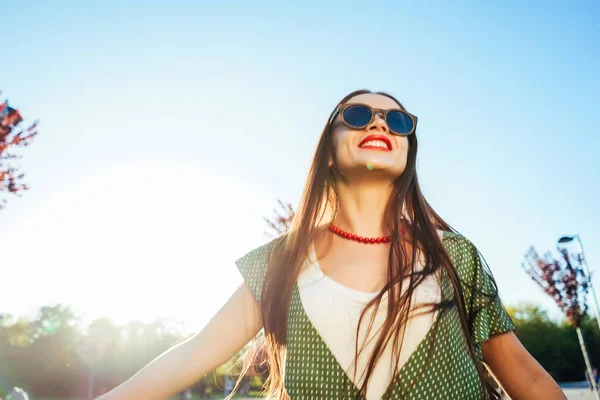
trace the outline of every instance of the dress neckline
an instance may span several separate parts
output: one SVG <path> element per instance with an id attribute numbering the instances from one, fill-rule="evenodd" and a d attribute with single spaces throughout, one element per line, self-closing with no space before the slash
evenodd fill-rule
<path id="1" fill-rule="evenodd" d="M 363 291 L 347 287 L 324 273 L 317 259 L 315 250 L 314 241 L 310 241 L 308 258 L 304 267 L 307 268 L 310 273 L 316 275 L 316 278 L 324 280 L 330 286 L 334 289 L 341 291 L 359 301 L 365 302 L 369 302 L 378 295 L 379 295 L 380 291 Z M 444 237 L 444 231 L 437 229 L 437 233 L 442 241 Z M 422 267 L 422 261 L 420 255 L 416 261 Z M 387 299 L 387 292 L 382 296 L 382 301 Z"/>
<path id="2" fill-rule="evenodd" d="M 384 396 L 393 394 L 400 390 L 405 380 L 408 381 L 412 380 L 410 376 L 405 376 L 410 369 L 413 363 L 416 363 L 422 359 L 422 354 L 429 350 L 435 339 L 434 332 L 437 333 L 438 325 L 442 322 L 442 318 L 447 315 L 443 310 L 438 310 L 435 317 L 432 325 L 424 337 L 413 351 L 404 364 L 390 382 L 384 394 Z M 346 370 L 342 366 L 335 357 L 310 319 L 307 314 L 301 299 L 298 283 L 297 282 L 292 293 L 293 300 L 298 302 L 300 311 L 302 316 L 307 322 L 309 329 L 318 337 L 320 342 L 324 345 L 327 352 L 332 359 L 335 366 L 332 368 L 339 369 L 350 381 L 350 385 L 356 393 L 360 392 L 359 388 L 347 374 Z M 442 274 L 441 282 L 442 299 L 445 291 L 451 290 L 451 283 L 445 278 L 446 274 Z M 323 274 L 325 279 L 335 283 L 346 290 L 355 291 L 354 289 L 348 288 Z M 317 262 L 314 250 L 314 244 L 311 242 L 310 246 L 312 258 Z M 444 243 L 446 235 L 444 231 L 438 229 L 438 233 Z M 309 269 L 313 264 L 311 259 L 307 259 Z M 363 292 L 357 291 L 358 293 L 369 294 L 368 292 Z M 456 309 L 452 309 L 456 314 Z M 360 396 L 363 400 L 365 396 Z"/>
<path id="3" fill-rule="evenodd" d="M 306 266 L 310 273 L 315 274 L 317 279 L 322 279 L 331 287 L 336 290 L 341 291 L 357 300 L 368 302 L 377 296 L 381 292 L 377 291 L 363 291 L 351 288 L 344 285 L 324 273 L 317 259 L 314 244 L 315 243 L 311 241 L 309 249 L 309 257 Z M 387 293 L 385 293 L 383 298 L 387 298 Z"/>

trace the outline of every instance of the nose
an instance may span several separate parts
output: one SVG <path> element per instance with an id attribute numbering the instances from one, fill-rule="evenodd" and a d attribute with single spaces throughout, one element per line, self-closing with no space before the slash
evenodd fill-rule
<path id="1" fill-rule="evenodd" d="M 368 126 L 367 130 L 378 130 L 382 131 L 386 133 L 389 133 L 388 127 L 386 122 L 384 118 L 384 114 L 383 113 L 378 111 L 379 112 L 375 112 L 374 118 L 370 125 Z"/>

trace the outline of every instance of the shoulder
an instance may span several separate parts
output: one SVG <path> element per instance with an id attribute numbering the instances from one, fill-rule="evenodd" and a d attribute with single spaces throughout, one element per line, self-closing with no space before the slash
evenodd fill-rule
<path id="1" fill-rule="evenodd" d="M 465 236 L 457 232 L 448 231 L 444 231 L 442 235 L 442 242 L 457 272 L 461 278 L 472 277 L 475 271 L 481 264 L 480 252 L 473 242 Z"/>
<path id="2" fill-rule="evenodd" d="M 269 241 L 249 251 L 235 261 L 236 266 L 241 269 L 261 269 L 266 268 L 269 258 L 277 247 L 283 240 L 283 235 L 277 238 Z"/>
<path id="3" fill-rule="evenodd" d="M 249 251 L 234 262 L 236 266 L 244 279 L 245 283 L 256 298 L 260 301 L 262 289 L 266 276 L 269 260 L 274 251 L 281 242 L 284 236 L 282 236 L 263 244 Z"/>
<path id="4" fill-rule="evenodd" d="M 459 247 L 463 248 L 471 248 L 475 247 L 473 243 L 465 236 L 458 232 L 438 230 L 438 232 L 442 238 L 445 246 Z"/>
<path id="5" fill-rule="evenodd" d="M 452 253 L 451 255 L 468 254 L 477 254 L 478 250 L 471 240 L 465 236 L 457 232 L 447 231 L 439 231 L 442 238 L 442 241 L 446 250 Z"/>
<path id="6" fill-rule="evenodd" d="M 275 239 L 264 243 L 259 246 L 248 251 L 242 256 L 236 260 L 236 264 L 252 262 L 260 259 L 268 257 L 275 245 L 278 239 Z"/>

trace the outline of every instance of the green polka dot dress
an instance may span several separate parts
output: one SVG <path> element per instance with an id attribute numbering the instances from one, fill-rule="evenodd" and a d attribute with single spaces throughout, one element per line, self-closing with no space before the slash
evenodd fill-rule
<path id="1" fill-rule="evenodd" d="M 458 310 L 454 306 L 445 310 L 440 310 L 432 327 L 389 385 L 384 398 L 419 400 L 448 399 L 481 399 L 485 397 L 475 366 L 468 353 L 467 340 L 461 330 Z M 297 285 L 292 292 L 289 310 L 287 339 L 288 343 L 284 382 L 287 393 L 292 400 L 354 399 L 359 391 L 336 360 L 304 312 Z M 484 295 L 494 293 L 490 277 L 484 270 L 476 248 L 470 241 L 463 236 L 452 232 L 443 232 L 443 243 L 457 271 L 460 280 L 466 282 L 464 296 L 468 317 L 474 309 L 472 328 L 478 362 L 482 362 L 481 344 L 492 336 L 514 330 L 514 325 L 497 295 L 494 299 Z M 265 275 L 267 258 L 273 241 L 251 251 L 235 262 L 247 286 L 259 302 Z M 442 298 L 446 300 L 453 299 L 452 285 L 444 270 L 442 276 Z M 434 329 L 436 323 L 438 328 L 434 336 Z"/>

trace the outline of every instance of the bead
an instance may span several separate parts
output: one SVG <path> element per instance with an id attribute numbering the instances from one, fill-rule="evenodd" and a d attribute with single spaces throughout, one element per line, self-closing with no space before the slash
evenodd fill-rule
<path id="1" fill-rule="evenodd" d="M 372 244 L 387 243 L 391 241 L 391 236 L 380 237 L 374 238 L 368 238 L 356 235 L 352 233 L 346 232 L 335 226 L 331 224 L 328 226 L 328 230 L 339 236 L 343 238 L 356 241 L 362 243 L 368 244 Z"/>

